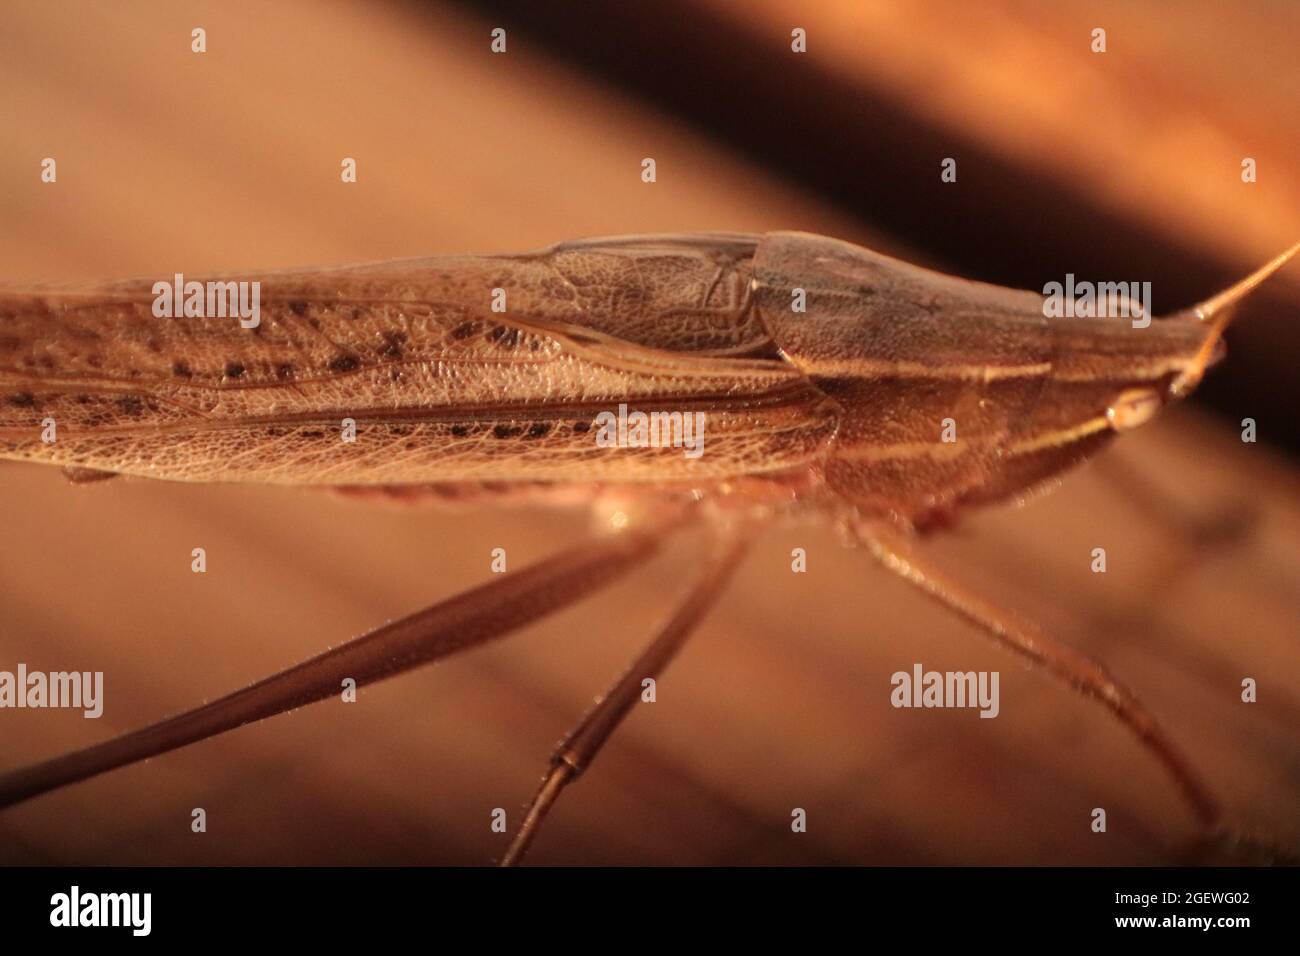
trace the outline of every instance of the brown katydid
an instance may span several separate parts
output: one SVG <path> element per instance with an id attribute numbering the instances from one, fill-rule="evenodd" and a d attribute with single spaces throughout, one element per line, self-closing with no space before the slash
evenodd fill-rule
<path id="1" fill-rule="evenodd" d="M 578 599 L 649 557 L 661 539 L 684 524 L 706 523 L 717 542 L 696 585 L 654 641 L 561 746 L 504 862 L 518 862 L 559 791 L 588 765 L 638 697 L 642 679 L 660 673 L 710 606 L 742 556 L 749 529 L 779 513 L 829 518 L 890 569 L 1019 653 L 1106 705 L 1160 760 L 1203 828 L 1223 825 L 1219 803 L 1144 707 L 1093 661 L 1013 618 L 934 568 L 911 544 L 912 533 L 941 525 L 959 510 L 1026 495 L 1193 389 L 1217 353 L 1234 305 L 1300 250 L 1297 245 L 1230 289 L 1190 309 L 1140 326 L 1123 319 L 1047 319 L 1042 296 L 939 275 L 833 239 L 795 233 L 628 237 L 581 241 L 514 256 L 461 256 L 205 280 L 192 316 L 158 317 L 156 283 L 136 281 L 0 290 L 0 457 L 63 465 L 74 478 L 120 473 L 187 481 L 244 481 L 458 495 L 489 492 L 627 502 L 645 513 L 625 528 L 406 618 L 220 700 L 133 733 L 41 764 L 0 774 L 0 807 L 330 695 L 347 676 L 363 684 L 484 642 Z M 674 427 L 701 415 L 700 455 L 654 441 L 603 447 L 599 421 L 623 405 Z M 257 282 L 261 312 L 253 324 L 204 308 L 237 282 Z M 945 419 L 959 427 L 955 442 L 941 439 Z"/>

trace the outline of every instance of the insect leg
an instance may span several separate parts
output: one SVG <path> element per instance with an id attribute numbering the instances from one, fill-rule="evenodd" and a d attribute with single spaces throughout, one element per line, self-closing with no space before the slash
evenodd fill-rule
<path id="1" fill-rule="evenodd" d="M 1167 769 L 1200 823 L 1209 831 L 1219 826 L 1223 811 L 1204 783 L 1143 704 L 1132 693 L 1115 681 L 1101 664 L 1022 621 L 952 579 L 917 553 L 899 533 L 881 525 L 854 527 L 857 536 L 884 567 L 913 584 L 930 597 L 989 634 L 999 644 L 1045 667 L 1049 672 L 1081 692 L 1102 702 L 1130 729 Z"/>
<path id="2" fill-rule="evenodd" d="M 387 625 L 225 697 L 147 727 L 35 765 L 0 774 L 0 808 L 31 797 L 338 694 L 345 678 L 353 678 L 359 685 L 399 674 L 418 666 L 485 643 L 581 599 L 649 558 L 673 526 L 660 522 L 643 528 L 605 535 L 468 591 Z"/>
<path id="3" fill-rule="evenodd" d="M 628 713 L 642 692 L 642 681 L 648 677 L 657 677 L 669 664 L 719 596 L 742 559 L 749 540 L 746 532 L 729 529 L 715 543 L 714 554 L 702 575 L 672 616 L 642 653 L 558 745 L 542 783 L 528 808 L 523 822 L 500 861 L 500 866 L 512 866 L 521 862 L 547 814 L 564 788 L 586 770 Z"/>

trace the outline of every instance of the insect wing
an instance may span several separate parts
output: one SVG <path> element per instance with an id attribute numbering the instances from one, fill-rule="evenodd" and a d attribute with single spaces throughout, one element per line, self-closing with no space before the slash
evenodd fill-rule
<path id="1" fill-rule="evenodd" d="M 184 480 L 238 480 L 323 484 L 392 484 L 440 481 L 672 481 L 782 470 L 808 462 L 834 433 L 834 408 L 773 350 L 747 299 L 753 240 L 742 235 L 594 239 L 516 256 L 457 256 L 407 260 L 337 269 L 19 289 L 0 292 L 0 456 Z M 597 443 L 602 412 L 621 423 L 636 412 L 662 416 L 668 439 L 646 447 L 619 425 L 608 448 Z"/>

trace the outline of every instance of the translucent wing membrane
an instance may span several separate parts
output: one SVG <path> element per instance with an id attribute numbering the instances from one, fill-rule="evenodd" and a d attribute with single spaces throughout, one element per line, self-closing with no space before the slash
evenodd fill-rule
<path id="1" fill-rule="evenodd" d="M 236 316 L 159 317 L 154 280 L 0 291 L 0 456 L 172 479 L 325 484 L 387 484 L 477 480 L 626 481 L 712 478 L 785 469 L 809 461 L 834 431 L 834 416 L 821 395 L 778 356 L 749 305 L 749 265 L 756 239 L 728 235 L 591 240 L 518 256 L 451 256 L 346 268 L 197 279 L 205 292 L 217 284 L 258 282 L 256 326 L 246 328 Z M 594 441 L 593 418 L 622 404 L 646 412 L 707 413 L 706 454 L 687 459 L 680 447 L 625 448 L 612 455 Z M 355 421 L 355 442 L 344 439 L 345 419 Z"/>

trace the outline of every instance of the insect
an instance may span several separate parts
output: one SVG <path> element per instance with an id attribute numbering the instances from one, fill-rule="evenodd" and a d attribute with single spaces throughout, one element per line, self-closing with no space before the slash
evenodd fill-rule
<path id="1" fill-rule="evenodd" d="M 502 862 L 519 863 L 560 791 L 587 768 L 652 678 L 666 667 L 723 589 L 756 527 L 784 514 L 829 519 L 880 563 L 1017 653 L 1101 703 L 1144 742 L 1206 832 L 1227 832 L 1219 802 L 1146 708 L 1097 663 L 1002 610 L 934 567 L 913 543 L 918 533 L 942 528 L 964 510 L 1030 494 L 1193 389 L 1216 357 L 1235 305 L 1299 251 L 1299 244 L 1224 292 L 1172 316 L 1144 324 L 1097 318 L 1047 319 L 1042 296 L 946 277 L 828 237 L 781 233 L 619 237 L 572 242 L 521 255 L 445 257 L 197 282 L 192 315 L 159 317 L 159 285 L 142 280 L 0 291 L 0 457 L 61 465 L 78 481 L 120 473 L 191 482 L 262 482 L 411 496 L 528 495 L 540 501 L 579 499 L 610 514 L 611 532 L 382 628 L 210 704 L 80 751 L 0 775 L 0 807 L 335 694 L 344 680 L 368 683 L 488 641 L 592 592 L 646 560 L 666 537 L 687 526 L 705 526 L 713 541 L 691 590 L 653 641 L 562 743 Z M 250 281 L 260 290 L 257 322 L 210 314 L 211 291 Z M 686 454 L 682 437 L 692 421 L 696 454 Z M 664 431 L 646 441 L 647 422 Z"/>

